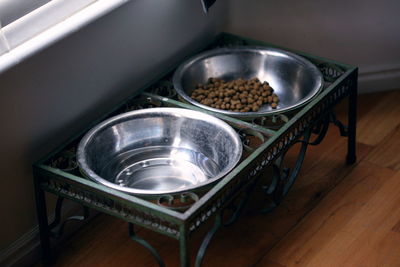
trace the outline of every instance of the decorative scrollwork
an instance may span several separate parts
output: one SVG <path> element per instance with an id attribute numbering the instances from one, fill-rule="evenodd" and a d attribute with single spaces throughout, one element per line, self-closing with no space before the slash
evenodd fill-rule
<path id="1" fill-rule="evenodd" d="M 345 71 L 337 65 L 329 63 L 324 62 L 322 63 L 317 64 L 318 69 L 319 68 L 323 75 L 325 80 L 329 82 L 333 82 L 334 81 L 344 73 Z"/>
<path id="2" fill-rule="evenodd" d="M 253 151 L 263 143 L 265 142 L 265 136 L 260 132 L 250 128 L 242 128 L 237 131 L 239 136 L 241 139 L 243 146 L 244 150 L 249 153 Z"/>
<path id="3" fill-rule="evenodd" d="M 164 260 L 163 262 L 162 258 L 154 247 L 150 245 L 147 241 L 137 235 L 135 231 L 134 226 L 132 223 L 128 223 L 128 230 L 130 238 L 134 241 L 138 243 L 147 249 L 158 263 L 160 267 L 164 267 L 165 265 Z"/>
<path id="4" fill-rule="evenodd" d="M 212 238 L 220 227 L 221 225 L 222 218 L 220 213 L 217 213 L 215 217 L 215 221 L 214 225 L 209 231 L 204 238 L 198 251 L 196 258 L 195 265 L 196 267 L 200 267 L 204 258 L 205 252 Z"/>
<path id="5" fill-rule="evenodd" d="M 254 118 L 252 121 L 253 124 L 259 125 L 267 128 L 276 130 L 283 126 L 283 125 L 289 121 L 289 118 L 287 114 L 274 114 L 270 116 L 265 116 Z"/>
<path id="6" fill-rule="evenodd" d="M 166 207 L 173 210 L 182 211 L 182 212 L 186 210 L 192 206 L 193 204 L 199 200 L 199 196 L 196 193 L 192 192 L 185 192 L 178 195 L 164 195 L 160 197 L 157 199 L 157 203 L 159 206 Z"/>
<path id="7" fill-rule="evenodd" d="M 280 156 L 272 166 L 273 168 L 273 177 L 271 182 L 268 186 L 263 186 L 263 189 L 267 195 L 272 195 L 272 202 L 269 202 L 267 206 L 261 212 L 268 212 L 277 207 L 282 201 L 294 183 L 300 171 L 304 158 L 311 134 L 311 130 L 309 129 L 305 131 L 303 139 L 297 141 L 302 143 L 297 159 L 294 166 L 292 170 L 289 168 L 285 167 L 283 163 L 287 150 Z"/>
<path id="8" fill-rule="evenodd" d="M 134 222 L 146 227 L 154 229 L 158 231 L 164 232 L 176 237 L 179 237 L 179 226 L 154 214 L 140 210 L 138 210 L 131 206 L 125 203 L 110 199 L 105 196 L 101 196 L 92 192 L 76 186 L 71 186 L 67 183 L 56 180 L 48 180 L 44 186 L 47 190 L 69 198 L 76 199 L 90 207 L 103 211 L 110 214 L 113 214 L 130 222 Z"/>
<path id="9" fill-rule="evenodd" d="M 161 96 L 166 97 L 171 99 L 175 98 L 175 97 L 177 94 L 174 88 L 173 83 L 169 80 L 170 78 L 169 79 L 165 79 L 151 86 L 147 91 L 150 93 Z"/>
<path id="10" fill-rule="evenodd" d="M 341 136 L 347 137 L 349 133 L 348 132 L 348 127 L 343 124 L 342 122 L 337 119 L 335 114 L 333 113 L 331 113 L 330 120 L 330 122 L 334 124 L 334 125 L 338 127 L 339 131 Z"/>
<path id="11" fill-rule="evenodd" d="M 213 43 L 210 47 L 211 48 L 216 48 L 231 47 L 235 47 L 248 45 L 248 44 L 245 40 L 237 38 L 234 36 L 225 35 L 223 36 L 222 36 Z"/>
<path id="12" fill-rule="evenodd" d="M 122 112 L 127 112 L 135 110 L 151 108 L 158 107 L 162 104 L 160 103 L 152 100 L 152 99 L 140 97 L 139 98 L 135 98 L 129 101 L 124 105 L 124 110 L 123 108 Z"/>
<path id="13" fill-rule="evenodd" d="M 78 169 L 78 166 L 76 156 L 76 146 L 72 146 L 68 148 L 55 155 L 49 162 L 49 166 L 69 173 L 77 173 Z"/>
<path id="14" fill-rule="evenodd" d="M 62 213 L 62 207 L 64 200 L 64 198 L 59 196 L 57 199 L 55 211 L 55 217 L 53 221 L 49 226 L 51 236 L 56 239 L 62 236 L 66 223 L 70 221 L 83 221 L 89 218 L 89 210 L 87 207 L 83 206 L 83 215 L 77 215 L 71 216 L 62 221 L 61 217 Z"/>

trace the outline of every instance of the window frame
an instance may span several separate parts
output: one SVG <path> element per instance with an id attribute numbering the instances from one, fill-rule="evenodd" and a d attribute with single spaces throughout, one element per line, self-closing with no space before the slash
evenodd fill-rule
<path id="1" fill-rule="evenodd" d="M 80 29 L 91 22 L 110 12 L 130 0 L 79 0 L 80 5 L 76 5 L 78 0 L 70 1 L 56 0 L 52 0 L 31 12 L 1 28 L 0 25 L 0 74 L 8 69 L 63 38 Z M 67 5 L 70 3 L 68 10 L 62 9 L 63 5 Z M 62 13 L 60 10 L 67 11 Z M 47 15 L 46 19 L 42 18 Z"/>

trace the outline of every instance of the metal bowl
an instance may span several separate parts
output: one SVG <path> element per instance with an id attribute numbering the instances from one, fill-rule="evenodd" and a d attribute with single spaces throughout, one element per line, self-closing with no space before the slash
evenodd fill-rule
<path id="1" fill-rule="evenodd" d="M 323 76 L 316 66 L 307 60 L 293 53 L 275 48 L 263 47 L 238 47 L 236 48 L 222 48 L 206 51 L 184 62 L 178 67 L 173 76 L 173 83 L 176 90 L 179 95 L 183 100 L 200 107 L 209 110 L 240 118 L 251 118 L 278 113 L 287 112 L 297 108 L 311 100 L 314 96 L 318 94 L 323 87 Z M 206 84 L 210 77 L 216 77 L 228 81 L 239 78 L 248 79 L 256 77 L 262 81 L 267 81 L 278 96 L 280 100 L 277 108 L 273 109 L 268 105 L 264 105 L 256 112 L 236 112 L 213 108 L 199 103 L 190 97 L 191 94 L 197 84 Z"/>
<path id="2" fill-rule="evenodd" d="M 121 114 L 102 122 L 87 133 L 80 142 L 77 152 L 77 160 L 83 174 L 89 178 L 106 186 L 129 193 L 147 196 L 179 193 L 180 192 L 197 190 L 218 180 L 228 173 L 238 162 L 242 153 L 242 144 L 240 138 L 233 128 L 223 121 L 212 116 L 200 112 L 177 108 L 150 108 Z"/>

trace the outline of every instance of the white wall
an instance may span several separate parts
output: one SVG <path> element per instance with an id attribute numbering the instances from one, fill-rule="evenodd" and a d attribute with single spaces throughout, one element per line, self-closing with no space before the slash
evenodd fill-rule
<path id="1" fill-rule="evenodd" d="M 0 120 L 2 125 L 0 133 L 0 215 L 0 251 L 34 227 L 36 220 L 31 170 L 31 164 L 73 133 L 82 128 L 95 117 L 105 111 L 171 65 L 182 60 L 183 56 L 210 39 L 217 31 L 219 20 L 224 9 L 222 0 L 218 2 L 207 17 L 203 14 L 200 0 L 133 0 L 78 32 L 5 72 L 0 75 Z"/>
<path id="2" fill-rule="evenodd" d="M 227 31 L 298 50 L 306 51 L 313 54 L 338 60 L 347 63 L 356 65 L 360 67 L 360 92 L 400 88 L 400 1 L 396 0 L 349 0 L 345 1 L 319 0 L 230 0 L 228 20 L 226 27 Z"/>

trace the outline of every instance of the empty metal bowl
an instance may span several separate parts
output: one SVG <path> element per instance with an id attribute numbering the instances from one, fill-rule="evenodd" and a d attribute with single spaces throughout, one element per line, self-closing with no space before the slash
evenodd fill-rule
<path id="1" fill-rule="evenodd" d="M 309 101 L 323 89 L 323 76 L 317 67 L 307 60 L 293 53 L 275 48 L 263 47 L 238 47 L 236 48 L 221 48 L 206 51 L 182 63 L 175 72 L 173 78 L 173 83 L 177 92 L 185 101 L 205 109 L 240 118 L 251 118 L 278 113 L 287 112 L 299 107 Z M 269 105 L 265 104 L 256 112 L 236 112 L 214 108 L 201 104 L 190 97 L 197 84 L 206 84 L 210 77 L 216 77 L 228 81 L 240 78 L 249 79 L 256 77 L 262 82 L 267 81 L 274 90 L 280 100 L 276 109 L 272 109 Z"/>
<path id="2" fill-rule="evenodd" d="M 201 112 L 177 108 L 151 108 L 120 114 L 101 123 L 88 132 L 82 139 L 77 149 L 77 160 L 83 174 L 89 178 L 106 186 L 132 194 L 147 196 L 153 196 L 197 190 L 218 180 L 228 173 L 238 162 L 242 153 L 242 144 L 240 138 L 233 128 L 223 121 L 212 116 Z"/>

